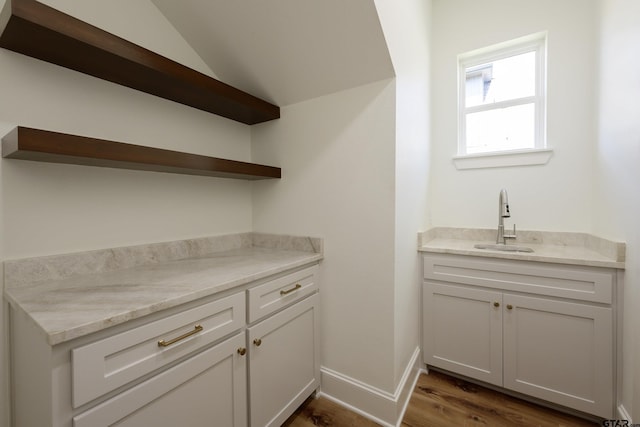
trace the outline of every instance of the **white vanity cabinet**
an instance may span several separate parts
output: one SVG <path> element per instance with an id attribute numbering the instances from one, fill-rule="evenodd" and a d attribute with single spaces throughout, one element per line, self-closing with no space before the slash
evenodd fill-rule
<path id="1" fill-rule="evenodd" d="M 319 387 L 318 291 L 317 266 L 312 265 L 249 284 L 138 319 L 51 347 L 31 319 L 23 312 L 12 307 L 11 315 L 13 427 L 96 427 L 119 426 L 134 427 L 163 426 L 216 427 L 279 426 L 308 397 Z"/>
<path id="2" fill-rule="evenodd" d="M 576 266 L 442 254 L 426 254 L 424 259 L 423 310 L 423 354 L 426 365 L 440 368 L 560 405 L 605 418 L 611 418 L 614 413 L 615 299 L 617 276 L 615 269 Z"/>

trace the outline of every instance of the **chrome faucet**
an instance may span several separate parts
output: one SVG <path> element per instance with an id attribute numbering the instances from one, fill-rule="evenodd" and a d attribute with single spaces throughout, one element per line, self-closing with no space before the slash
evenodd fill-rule
<path id="1" fill-rule="evenodd" d="M 506 239 L 516 239 L 516 228 L 514 223 L 513 234 L 504 234 L 504 218 L 510 217 L 510 213 L 508 201 L 508 197 L 506 189 L 501 189 L 499 196 L 499 204 L 498 227 L 496 243 L 499 244 L 506 244 Z"/>

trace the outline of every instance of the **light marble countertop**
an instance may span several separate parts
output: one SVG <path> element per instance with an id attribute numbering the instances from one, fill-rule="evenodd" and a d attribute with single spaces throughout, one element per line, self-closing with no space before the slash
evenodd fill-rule
<path id="1" fill-rule="evenodd" d="M 436 253 L 445 253 L 461 255 L 553 263 L 624 269 L 626 244 L 608 240 L 582 233 L 541 232 L 537 231 L 517 231 L 518 237 L 515 242 L 511 240 L 506 244 L 525 246 L 531 248 L 535 252 L 509 252 L 474 248 L 474 244 L 495 244 L 496 230 L 484 229 L 442 228 L 429 229 L 418 234 L 418 248 L 419 252 Z"/>
<path id="2" fill-rule="evenodd" d="M 246 235 L 241 244 L 231 248 L 220 247 L 214 252 L 184 259 L 164 260 L 121 269 L 111 267 L 93 274 L 69 274 L 49 280 L 42 276 L 41 270 L 51 271 L 56 269 L 38 259 L 11 261 L 8 270 L 16 276 L 33 276 L 35 271 L 39 271 L 37 281 L 28 283 L 18 277 L 8 278 L 8 285 L 16 282 L 16 286 L 5 287 L 4 295 L 11 305 L 25 312 L 40 327 L 50 345 L 62 343 L 121 323 L 231 289 L 285 271 L 317 262 L 322 259 L 321 240 L 315 239 L 316 251 L 303 250 L 295 245 L 265 244 L 254 246 L 257 239 L 247 242 Z M 86 258 L 87 253 L 66 255 L 64 262 L 68 269 L 69 260 Z M 260 235 L 259 242 L 264 243 L 264 235 Z M 98 257 L 101 251 L 94 251 Z"/>

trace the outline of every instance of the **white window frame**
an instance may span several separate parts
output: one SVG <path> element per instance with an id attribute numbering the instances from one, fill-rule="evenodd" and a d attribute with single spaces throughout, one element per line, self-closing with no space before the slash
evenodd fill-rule
<path id="1" fill-rule="evenodd" d="M 454 159 L 454 163 L 458 169 L 464 169 L 539 164 L 547 163 L 553 151 L 547 147 L 546 134 L 546 50 L 547 40 L 546 33 L 537 33 L 467 53 L 458 56 L 458 152 Z M 466 70 L 470 68 L 531 51 L 536 51 L 535 92 L 533 96 L 468 107 L 466 107 Z M 480 153 L 467 154 L 466 135 L 466 114 L 526 104 L 534 103 L 535 113 L 534 138 L 535 144 L 533 148 L 514 150 L 499 150 Z"/>

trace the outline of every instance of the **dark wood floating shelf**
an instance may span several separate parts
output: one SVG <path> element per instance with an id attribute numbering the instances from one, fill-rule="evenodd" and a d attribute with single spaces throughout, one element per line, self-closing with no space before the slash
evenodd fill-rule
<path id="1" fill-rule="evenodd" d="M 281 168 L 223 159 L 143 146 L 86 137 L 23 127 L 17 127 L 2 139 L 2 157 L 7 158 L 59 163 L 162 172 L 253 180 L 281 177 Z"/>
<path id="2" fill-rule="evenodd" d="M 132 43 L 34 0 L 7 0 L 0 16 L 0 46 L 13 51 L 103 79 L 247 124 L 254 124 L 280 118 L 279 107 Z"/>

